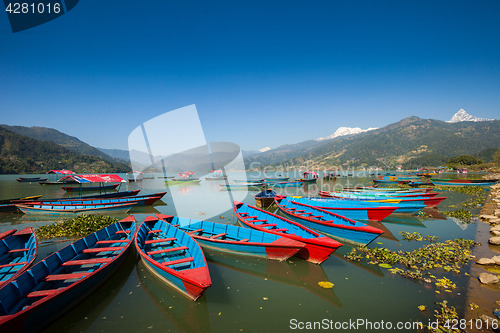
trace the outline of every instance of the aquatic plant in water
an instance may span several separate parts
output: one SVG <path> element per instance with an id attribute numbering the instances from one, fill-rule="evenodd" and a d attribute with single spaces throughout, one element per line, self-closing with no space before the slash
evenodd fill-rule
<path id="1" fill-rule="evenodd" d="M 446 278 L 439 279 L 430 273 L 431 270 L 441 268 L 446 272 L 451 271 L 458 274 L 460 273 L 460 268 L 466 264 L 471 260 L 472 247 L 476 245 L 475 241 L 471 240 L 460 239 L 450 240 L 439 243 L 432 242 L 425 246 L 410 252 L 406 251 L 392 251 L 386 248 L 365 248 L 361 247 L 353 250 L 345 257 L 349 259 L 358 261 L 364 258 L 368 259 L 370 264 L 376 264 L 382 267 L 394 266 L 399 263 L 403 268 L 397 267 L 388 269 L 392 273 L 416 280 L 433 281 L 429 279 L 434 279 L 441 286 L 447 289 L 453 289 L 454 285 L 452 281 Z M 436 241 L 436 236 L 426 237 L 428 241 Z M 412 237 L 419 238 L 419 234 L 414 234 L 406 233 Z"/>
<path id="2" fill-rule="evenodd" d="M 61 222 L 57 222 L 53 224 L 41 226 L 35 230 L 37 237 L 41 239 L 58 238 L 64 238 L 83 237 L 99 230 L 118 221 L 118 219 L 110 216 L 88 215 L 83 214 L 72 219 L 68 219 Z"/>
<path id="3" fill-rule="evenodd" d="M 464 209 L 457 209 L 459 210 L 447 211 L 441 212 L 444 214 L 448 216 L 457 218 L 464 222 L 469 223 L 471 223 L 473 218 L 477 217 L 479 215 L 474 214 L 468 210 Z"/>

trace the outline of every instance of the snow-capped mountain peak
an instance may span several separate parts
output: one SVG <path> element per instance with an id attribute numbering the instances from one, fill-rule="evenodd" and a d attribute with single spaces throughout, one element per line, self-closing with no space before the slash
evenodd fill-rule
<path id="1" fill-rule="evenodd" d="M 259 148 L 259 152 L 265 152 L 271 150 L 271 148 L 269 147 L 265 147 L 260 149 Z"/>
<path id="2" fill-rule="evenodd" d="M 350 128 L 352 127 L 339 127 L 332 135 L 325 137 L 321 137 L 316 139 L 316 141 L 319 141 L 332 139 L 341 136 L 352 135 L 361 133 L 377 129 L 378 128 L 369 128 L 364 130 L 358 127 Z"/>
<path id="3" fill-rule="evenodd" d="M 482 121 L 490 121 L 494 119 L 480 118 L 476 117 L 469 114 L 463 109 L 460 109 L 457 113 L 456 112 L 450 120 L 446 122 L 453 123 L 467 121 L 479 122 Z"/>

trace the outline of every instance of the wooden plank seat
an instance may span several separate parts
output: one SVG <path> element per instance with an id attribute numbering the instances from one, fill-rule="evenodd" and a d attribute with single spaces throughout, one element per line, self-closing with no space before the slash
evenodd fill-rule
<path id="1" fill-rule="evenodd" d="M 187 233 L 191 235 L 197 233 L 204 231 L 203 230 L 205 229 L 198 229 L 190 231 Z"/>
<path id="2" fill-rule="evenodd" d="M 44 297 L 53 295 L 59 293 L 64 288 L 60 289 L 42 290 L 34 291 L 26 295 L 26 297 Z"/>
<path id="3" fill-rule="evenodd" d="M 4 264 L 0 265 L 0 268 L 12 267 L 14 266 L 23 265 L 27 263 L 27 261 L 21 261 L 23 262 L 18 262 L 14 263 Z"/>
<path id="4" fill-rule="evenodd" d="M 172 252 L 179 251 L 187 250 L 189 248 L 186 246 L 183 246 L 179 247 L 175 247 L 164 249 L 147 252 L 148 255 L 152 255 L 156 254 Z"/>
<path id="5" fill-rule="evenodd" d="M 80 272 L 78 273 L 58 274 L 51 275 L 47 275 L 45 278 L 46 281 L 57 281 L 62 280 L 79 279 L 92 273 L 88 272 Z"/>
<path id="6" fill-rule="evenodd" d="M 266 222 L 269 220 L 265 219 L 257 219 L 253 220 L 248 221 L 250 222 Z"/>
<path id="7" fill-rule="evenodd" d="M 29 251 L 29 249 L 25 248 L 21 249 L 14 249 L 7 252 L 9 253 L 24 252 Z"/>
<path id="8" fill-rule="evenodd" d="M 143 243 L 147 244 L 151 244 L 165 242 L 169 242 L 177 240 L 177 239 L 172 237 L 170 238 L 165 238 L 159 239 L 147 240 Z"/>
<path id="9" fill-rule="evenodd" d="M 166 266 L 170 266 L 178 264 L 191 262 L 195 260 L 194 259 L 193 257 L 186 257 L 188 258 L 184 258 L 170 261 L 162 263 L 162 264 Z"/>
<path id="10" fill-rule="evenodd" d="M 85 249 L 81 252 L 86 253 L 92 253 L 109 252 L 118 251 L 123 249 L 125 247 L 104 247 L 100 248 L 93 248 Z"/>
<path id="11" fill-rule="evenodd" d="M 125 239 L 122 239 L 118 240 L 106 240 L 98 241 L 95 243 L 99 245 L 102 244 L 106 244 L 121 243 L 125 243 L 129 241 L 130 240 Z"/>
<path id="12" fill-rule="evenodd" d="M 272 229 L 272 231 L 281 232 L 288 232 L 288 229 L 284 228 L 279 228 L 281 229 Z"/>
<path id="13" fill-rule="evenodd" d="M 96 264 L 100 264 L 107 263 L 113 260 L 115 258 L 94 258 L 92 259 L 84 259 L 74 260 L 68 261 L 63 263 L 62 266 L 72 266 L 81 265 Z"/>
<path id="14" fill-rule="evenodd" d="M 264 227 L 273 227 L 278 225 L 274 223 L 270 223 L 268 224 L 262 224 L 257 226 Z"/>
<path id="15" fill-rule="evenodd" d="M 210 237 L 210 239 L 214 239 L 222 237 L 227 235 L 227 233 L 219 233 L 221 234 L 214 235 Z"/>
<path id="16" fill-rule="evenodd" d="M 157 230 L 151 230 L 147 233 L 149 234 L 156 233 L 160 233 L 163 231 L 159 229 L 155 229 Z"/>
<path id="17" fill-rule="evenodd" d="M 242 239 L 238 241 L 242 242 L 247 242 L 250 240 L 248 239 Z"/>
<path id="18" fill-rule="evenodd" d="M 243 212 L 241 213 L 239 214 L 243 216 L 245 215 L 247 215 L 249 214 L 245 212 Z"/>
<path id="19" fill-rule="evenodd" d="M 243 218 L 247 219 L 258 218 L 258 216 L 246 216 Z"/>
<path id="20" fill-rule="evenodd" d="M 305 210 L 295 210 L 295 212 L 305 212 Z"/>
<path id="21" fill-rule="evenodd" d="M 314 213 L 310 212 L 306 212 L 302 213 L 301 211 L 300 215 L 311 215 Z"/>

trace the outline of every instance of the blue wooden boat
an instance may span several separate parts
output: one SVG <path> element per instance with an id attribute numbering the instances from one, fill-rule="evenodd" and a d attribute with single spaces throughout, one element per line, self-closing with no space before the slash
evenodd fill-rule
<path id="1" fill-rule="evenodd" d="M 318 206 L 324 209 L 329 209 L 329 207 L 365 208 L 390 207 L 395 208 L 394 213 L 406 213 L 413 214 L 426 207 L 426 204 L 423 202 L 404 202 L 400 200 L 396 199 L 389 200 L 359 200 L 353 199 L 321 198 L 307 198 L 311 200 L 310 206 Z"/>
<path id="2" fill-rule="evenodd" d="M 138 252 L 146 267 L 159 278 L 179 291 L 184 295 L 193 300 L 198 299 L 202 294 L 211 284 L 211 279 L 207 264 L 203 253 L 198 243 L 185 232 L 164 221 L 152 216 L 148 216 L 144 221 L 138 230 L 135 240 L 135 245 Z"/>
<path id="3" fill-rule="evenodd" d="M 304 181 L 285 181 L 283 182 L 272 182 L 268 183 L 269 185 L 270 186 L 278 188 L 287 187 L 299 187 L 303 185 L 304 183 Z"/>
<path id="4" fill-rule="evenodd" d="M 497 180 L 479 180 L 457 179 L 447 179 L 431 178 L 432 182 L 436 185 L 445 186 L 477 186 L 488 187 L 497 183 L 499 181 Z"/>
<path id="5" fill-rule="evenodd" d="M 236 184 L 218 184 L 224 189 L 245 189 L 253 187 L 259 187 L 259 188 L 264 184 L 262 183 L 238 183 Z"/>
<path id="6" fill-rule="evenodd" d="M 131 245 L 136 226 L 134 216 L 129 217 L 100 230 L 77 241 L 50 255 L 19 275 L 16 280 L 8 283 L 0 289 L 0 332 L 34 332 L 40 330 L 74 306 L 91 293 L 116 270 L 124 259 Z"/>
<path id="7" fill-rule="evenodd" d="M 289 216 L 299 219 L 299 223 L 311 228 L 343 240 L 363 245 L 367 245 L 382 234 L 382 230 L 368 225 L 325 210 L 302 204 L 296 203 L 285 197 L 277 197 L 275 199 L 280 211 Z"/>
<path id="8" fill-rule="evenodd" d="M 267 182 L 283 182 L 288 180 L 290 178 L 288 177 L 267 177 L 262 181 Z"/>
<path id="9" fill-rule="evenodd" d="M 350 192 L 320 192 L 320 196 L 328 198 L 335 198 L 345 200 L 357 200 L 370 202 L 389 203 L 394 203 L 398 205 L 397 213 L 402 212 L 414 212 L 410 209 L 415 208 L 417 211 L 425 207 L 435 207 L 447 198 L 445 197 L 434 197 L 438 193 L 428 193 L 415 196 L 415 195 L 398 196 L 384 195 L 362 194 Z M 415 205 L 421 206 L 423 203 L 424 207 L 418 207 Z"/>
<path id="10" fill-rule="evenodd" d="M 120 184 L 108 184 L 110 185 L 92 186 L 82 186 L 78 187 L 62 186 L 61 188 L 66 191 L 69 192 L 95 191 L 99 191 L 114 190 Z"/>
<path id="11" fill-rule="evenodd" d="M 204 248 L 246 256 L 259 257 L 283 261 L 294 255 L 306 245 L 304 243 L 293 240 L 289 238 L 264 232 L 258 230 L 240 227 L 232 225 L 209 222 L 177 217 L 169 215 L 155 214 L 158 218 L 173 225 L 189 234 L 193 238 Z"/>
<path id="12" fill-rule="evenodd" d="M 44 200 L 43 203 L 45 205 L 85 205 L 108 204 L 119 204 L 126 203 L 135 202 L 137 206 L 142 206 L 153 205 L 156 201 L 161 199 L 167 192 L 159 192 L 151 195 L 135 196 L 115 198 L 92 198 L 82 199 L 78 198 L 52 199 Z M 28 203 L 23 203 L 30 205 L 40 204 L 42 201 L 33 201 Z"/>
<path id="13" fill-rule="evenodd" d="M 254 197 L 256 201 L 256 206 L 259 208 L 267 207 L 274 203 L 274 198 L 277 194 L 274 190 L 270 189 L 266 189 L 266 190 L 260 192 L 254 196 Z"/>
<path id="14" fill-rule="evenodd" d="M 298 223 L 255 207 L 239 202 L 234 202 L 233 208 L 236 216 L 242 225 L 262 231 L 281 236 L 288 237 L 292 239 L 306 244 L 306 246 L 299 251 L 296 255 L 302 258 L 313 263 L 320 264 L 325 260 L 338 248 L 343 245 L 336 241 Z"/>
<path id="15" fill-rule="evenodd" d="M 397 208 L 379 204 L 375 205 L 376 204 L 367 205 L 360 201 L 336 200 L 317 198 L 312 198 L 290 197 L 291 200 L 295 202 L 305 204 L 313 207 L 317 207 L 354 220 L 358 220 L 381 221 L 395 211 Z"/>
<path id="16" fill-rule="evenodd" d="M 26 203 L 39 198 L 43 195 L 38 195 L 34 196 L 20 198 L 6 199 L 0 200 L 0 212 L 4 213 L 5 212 L 13 212 L 18 211 L 18 209 L 15 205 L 15 203 L 22 202 L 26 201 Z"/>
<path id="17" fill-rule="evenodd" d="M 47 178 L 42 179 L 41 177 L 33 177 L 29 178 L 25 177 L 19 177 L 21 178 L 17 178 L 16 181 L 21 182 L 42 182 L 47 181 Z"/>
<path id="18" fill-rule="evenodd" d="M 31 265 L 37 256 L 37 241 L 32 226 L 18 231 L 15 228 L 0 234 L 0 288 L 9 282 L 15 279 Z"/>
<path id="19" fill-rule="evenodd" d="M 130 203 L 116 204 L 104 204 L 82 205 L 63 205 L 39 204 L 33 205 L 19 204 L 15 204 L 17 208 L 26 214 L 32 214 L 55 215 L 55 216 L 62 215 L 79 215 L 83 214 L 92 215 L 97 215 L 113 213 L 126 213 L 136 205 L 135 201 Z"/>

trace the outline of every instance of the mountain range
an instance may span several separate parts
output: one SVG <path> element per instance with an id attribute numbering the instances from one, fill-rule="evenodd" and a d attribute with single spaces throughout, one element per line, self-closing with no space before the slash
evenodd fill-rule
<path id="1" fill-rule="evenodd" d="M 327 169 L 335 167 L 364 166 L 375 166 L 385 168 L 393 168 L 399 165 L 413 165 L 416 160 L 423 158 L 422 163 L 434 162 L 440 164 L 449 157 L 465 154 L 476 155 L 487 149 L 498 149 L 500 145 L 500 120 L 458 121 L 459 116 L 470 118 L 462 110 L 452 117 L 456 120 L 451 122 L 429 119 L 423 119 L 413 116 L 381 128 L 345 136 L 337 136 L 331 139 L 319 140 L 310 140 L 294 144 L 289 144 L 246 158 L 247 168 L 258 169 L 264 166 L 271 166 L 283 168 L 314 168 Z"/>

